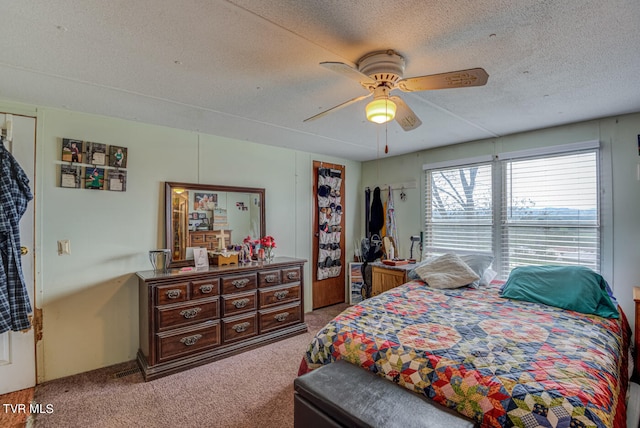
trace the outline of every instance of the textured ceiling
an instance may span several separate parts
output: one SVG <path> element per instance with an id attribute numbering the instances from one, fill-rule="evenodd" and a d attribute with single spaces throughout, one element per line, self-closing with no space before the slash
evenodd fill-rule
<path id="1" fill-rule="evenodd" d="M 357 160 L 368 160 L 438 146 L 620 114 L 640 111 L 640 29 L 640 0 L 548 0 L 526 1 L 500 0 L 393 1 L 363 0 L 239 0 L 227 1 L 205 0 L 4 0 L 0 2 L 0 98 L 122 118 Z M 357 82 L 319 66 L 320 61 L 340 61 L 352 64 L 368 52 L 393 48 L 406 58 L 405 78 L 482 66 L 490 75 L 487 86 L 399 94 L 419 116 L 424 125 L 405 133 L 396 122 L 376 126 L 364 119 L 365 100 L 306 124 L 302 120 L 366 92 Z M 390 154 L 383 154 L 387 142 Z"/>

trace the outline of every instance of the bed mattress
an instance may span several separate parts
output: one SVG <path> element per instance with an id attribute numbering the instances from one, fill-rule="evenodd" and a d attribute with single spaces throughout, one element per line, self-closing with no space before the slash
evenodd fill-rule
<path id="1" fill-rule="evenodd" d="M 630 329 L 624 314 L 618 319 L 608 319 L 543 305 L 504 299 L 499 296 L 499 283 L 478 289 L 462 288 L 447 290 L 433 290 L 420 281 L 413 281 L 348 308 L 316 334 L 302 360 L 299 373 L 302 374 L 339 359 L 344 359 L 450 408 L 474 420 L 482 427 L 624 427 L 626 423 L 627 366 Z"/>

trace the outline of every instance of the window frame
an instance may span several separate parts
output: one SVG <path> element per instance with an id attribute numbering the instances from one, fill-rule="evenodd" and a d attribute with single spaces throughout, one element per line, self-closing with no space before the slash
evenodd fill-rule
<path id="1" fill-rule="evenodd" d="M 427 243 L 429 235 L 428 200 L 431 196 L 429 185 L 429 175 L 432 171 L 448 168 L 463 168 L 476 165 L 487 164 L 492 164 L 492 199 L 493 221 L 492 227 L 492 252 L 495 258 L 493 268 L 498 274 L 503 274 L 505 259 L 502 239 L 504 227 L 509 227 L 506 222 L 503 202 L 506 177 L 504 171 L 506 161 L 511 161 L 551 157 L 589 152 L 595 152 L 597 199 L 596 205 L 597 213 L 596 224 L 592 226 L 597 232 L 598 257 L 597 262 L 598 271 L 606 270 L 604 261 L 607 257 L 610 237 L 604 234 L 608 231 L 608 227 L 602 227 L 611 219 L 610 207 L 611 169 L 606 164 L 607 153 L 597 139 L 581 142 L 499 153 L 495 155 L 475 157 L 427 164 L 423 165 L 422 194 L 424 198 L 423 209 L 423 225 L 425 232 L 424 237 L 423 257 L 428 247 Z M 603 194 L 609 194 L 609 198 L 602 198 Z M 558 224 L 550 227 L 562 227 L 562 224 Z M 446 250 L 438 247 L 430 247 L 435 249 Z M 502 275 L 501 279 L 507 279 Z M 455 251 L 461 253 L 465 251 Z"/>

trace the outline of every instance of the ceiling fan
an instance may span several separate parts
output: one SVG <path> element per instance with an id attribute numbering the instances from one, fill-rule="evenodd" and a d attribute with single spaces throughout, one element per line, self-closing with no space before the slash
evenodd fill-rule
<path id="1" fill-rule="evenodd" d="M 489 76 L 483 68 L 476 68 L 408 78 L 403 78 L 405 60 L 400 54 L 393 50 L 373 51 L 359 59 L 356 68 L 341 62 L 321 62 L 321 66 L 359 82 L 369 93 L 347 101 L 304 120 L 306 122 L 314 120 L 352 104 L 373 96 L 373 101 L 368 104 L 365 110 L 368 120 L 378 123 L 385 123 L 391 120 L 395 119 L 406 132 L 412 130 L 423 124 L 406 103 L 400 97 L 389 94 L 394 90 L 398 89 L 403 92 L 415 92 L 420 91 L 485 85 Z"/>

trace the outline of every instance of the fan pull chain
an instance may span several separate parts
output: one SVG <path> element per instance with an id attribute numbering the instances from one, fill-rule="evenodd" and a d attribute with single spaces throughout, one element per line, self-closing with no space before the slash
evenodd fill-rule
<path id="1" fill-rule="evenodd" d="M 379 180 L 379 170 L 380 150 L 380 136 L 379 127 L 376 127 L 376 142 L 377 146 L 376 155 L 376 179 Z"/>
<path id="2" fill-rule="evenodd" d="M 389 121 L 385 122 L 385 154 L 388 154 L 388 122 Z M 388 97 L 385 101 L 385 108 L 387 111 L 388 113 Z"/>
<path id="3" fill-rule="evenodd" d="M 389 153 L 389 128 L 388 123 L 390 122 L 385 122 L 384 125 L 384 153 L 385 155 Z"/>

